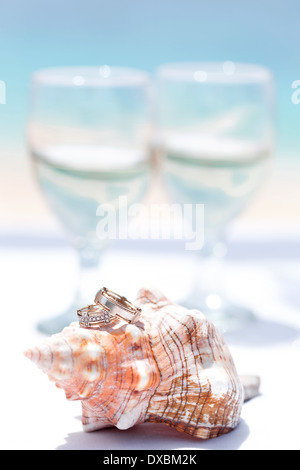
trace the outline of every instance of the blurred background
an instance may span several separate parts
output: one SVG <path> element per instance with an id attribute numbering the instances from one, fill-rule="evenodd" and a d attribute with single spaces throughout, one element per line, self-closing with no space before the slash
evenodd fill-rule
<path id="1" fill-rule="evenodd" d="M 262 379 L 262 396 L 244 408 L 240 432 L 228 434 L 229 440 L 211 442 L 211 446 L 238 448 L 246 441 L 245 448 L 299 448 L 298 422 L 295 417 L 299 395 L 300 318 L 299 314 L 300 296 L 300 223 L 299 216 L 300 194 L 300 104 L 292 103 L 293 83 L 300 79 L 299 56 L 300 33 L 299 22 L 300 5 L 294 0 L 58 0 L 11 0 L 0 2 L 0 283 L 2 311 L 19 319 L 12 325 L 4 324 L 0 330 L 4 376 L 9 376 L 10 402 L 27 405 L 15 407 L 18 412 L 18 419 L 11 419 L 12 407 L 4 407 L 5 435 L 1 440 L 2 444 L 9 440 L 8 448 L 71 448 L 111 446 L 113 439 L 89 435 L 83 438 L 78 410 L 66 407 L 64 398 L 48 384 L 47 377 L 41 384 L 40 371 L 33 369 L 21 352 L 36 343 L 41 332 L 36 327 L 39 321 L 48 320 L 70 308 L 78 282 L 78 259 L 47 203 L 34 176 L 25 136 L 29 106 L 30 80 L 32 73 L 39 69 L 63 66 L 99 66 L 104 65 L 138 68 L 153 74 L 159 65 L 168 62 L 238 62 L 267 66 L 274 75 L 277 92 L 276 115 L 276 147 L 272 168 L 263 184 L 242 214 L 234 220 L 228 246 L 226 274 L 221 279 L 224 288 L 236 304 L 244 305 L 260 320 L 227 336 L 239 373 L 259 375 Z M 187 298 L 198 271 L 195 252 L 186 252 L 181 245 L 144 240 L 124 242 L 103 252 L 101 284 L 133 300 L 140 285 L 156 285 L 172 299 Z M 278 387 L 278 370 L 289 396 L 281 419 L 288 433 L 278 433 L 278 414 L 273 412 L 283 400 L 282 388 Z M 148 194 L 148 201 L 164 202 L 165 194 L 159 180 L 155 178 Z M 170 448 L 186 448 L 176 437 Z M 121 432 L 116 445 L 128 445 Z M 241 178 L 227 178 L 225 174 L 225 183 L 231 180 L 238 185 Z M 159 432 L 155 449 L 164 444 Z M 6 103 L 2 104 L 4 82 L 6 86 Z M 23 383 L 21 399 L 19 383 Z"/>
<path id="2" fill-rule="evenodd" d="M 176 61 L 233 61 L 255 63 L 269 67 L 274 73 L 278 93 L 277 114 L 277 144 L 274 171 L 257 197 L 239 220 L 287 221 L 292 224 L 299 222 L 299 154 L 300 142 L 299 123 L 300 105 L 292 104 L 292 83 L 299 78 L 299 52 L 300 32 L 295 1 L 255 0 L 241 3 L 236 0 L 223 1 L 175 0 L 146 1 L 128 0 L 121 1 L 83 0 L 41 2 L 37 0 L 12 0 L 0 4 L 0 55 L 1 59 L 0 78 L 6 85 L 6 105 L 0 105 L 0 177 L 1 181 L 0 222 L 5 230 L 38 225 L 47 230 L 57 225 L 55 219 L 49 211 L 31 175 L 25 140 L 25 128 L 28 109 L 30 76 L 36 69 L 55 66 L 98 65 L 105 64 L 141 68 L 152 73 L 160 63 Z"/>

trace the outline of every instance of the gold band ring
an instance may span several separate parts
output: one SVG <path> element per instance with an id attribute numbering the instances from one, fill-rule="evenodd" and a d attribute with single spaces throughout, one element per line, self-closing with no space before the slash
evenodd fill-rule
<path id="1" fill-rule="evenodd" d="M 95 303 L 98 305 L 109 309 L 111 315 L 119 317 L 123 319 L 129 323 L 135 323 L 138 319 L 141 313 L 141 309 L 135 306 L 124 297 L 111 291 L 104 287 L 95 295 Z"/>

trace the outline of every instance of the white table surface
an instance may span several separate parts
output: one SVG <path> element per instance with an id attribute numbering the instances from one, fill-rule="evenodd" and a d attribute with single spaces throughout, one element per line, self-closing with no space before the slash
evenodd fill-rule
<path id="1" fill-rule="evenodd" d="M 300 414 L 300 239 L 298 231 L 269 228 L 268 230 L 237 233 L 230 244 L 224 284 L 234 299 L 253 309 L 257 317 L 256 321 L 243 330 L 225 335 L 240 374 L 258 374 L 262 380 L 260 396 L 243 405 L 241 422 L 233 432 L 210 441 L 202 441 L 180 433 L 163 425 L 144 424 L 125 431 L 110 429 L 89 433 L 82 432 L 80 402 L 67 402 L 63 391 L 56 388 L 41 371 L 22 354 L 24 350 L 39 343 L 45 336 L 36 330 L 37 320 L 45 318 L 68 306 L 72 296 L 77 273 L 77 260 L 72 250 L 61 239 L 41 234 L 0 232 L 0 277 L 2 314 L 2 325 L 0 333 L 1 361 L 1 449 L 103 449 L 107 450 L 164 449 L 300 449 Z M 101 283 L 132 298 L 140 286 L 155 285 L 176 301 L 187 295 L 194 272 L 194 257 L 171 243 L 146 242 L 124 243 L 111 248 L 104 253 L 100 273 Z M 129 259 L 131 268 L 125 277 L 124 269 Z"/>

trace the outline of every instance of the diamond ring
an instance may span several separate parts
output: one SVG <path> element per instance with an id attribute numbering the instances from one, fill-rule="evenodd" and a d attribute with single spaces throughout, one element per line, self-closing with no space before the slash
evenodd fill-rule
<path id="1" fill-rule="evenodd" d="M 76 311 L 79 321 L 79 326 L 86 328 L 98 328 L 100 323 L 109 324 L 113 316 L 108 308 L 102 305 L 90 305 L 88 306 Z"/>

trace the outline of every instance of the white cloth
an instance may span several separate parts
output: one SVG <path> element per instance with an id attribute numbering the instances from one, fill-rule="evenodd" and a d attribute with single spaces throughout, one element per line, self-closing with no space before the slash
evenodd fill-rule
<path id="1" fill-rule="evenodd" d="M 243 405 L 241 424 L 233 432 L 210 441 L 201 441 L 162 425 L 144 424 L 125 431 L 110 429 L 89 433 L 82 432 L 80 402 L 67 402 L 62 390 L 57 389 L 37 367 L 22 355 L 22 351 L 40 342 L 45 336 L 36 330 L 37 321 L 55 314 L 67 307 L 72 297 L 76 280 L 77 260 L 72 250 L 59 241 L 51 243 L 37 237 L 0 237 L 0 274 L 2 323 L 0 333 L 2 379 L 1 384 L 1 449 L 147 449 L 300 449 L 299 421 L 300 417 L 299 397 L 300 393 L 300 239 L 293 233 L 277 234 L 272 230 L 268 232 L 236 236 L 230 244 L 227 264 L 226 287 L 234 299 L 252 308 L 257 317 L 256 321 L 243 330 L 226 335 L 236 365 L 240 374 L 255 374 L 261 377 L 261 395 Z M 141 242 L 124 242 L 104 252 L 100 275 L 100 283 L 133 299 L 138 288 L 145 285 L 155 285 L 176 301 L 187 295 L 194 273 L 194 254 L 181 251 L 174 243 L 145 241 Z"/>

